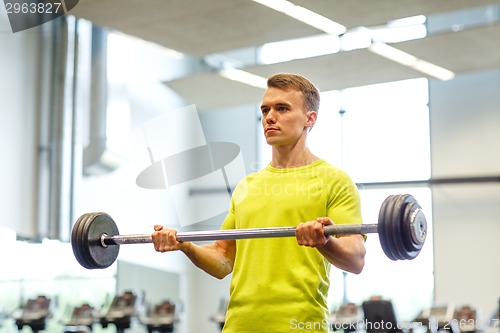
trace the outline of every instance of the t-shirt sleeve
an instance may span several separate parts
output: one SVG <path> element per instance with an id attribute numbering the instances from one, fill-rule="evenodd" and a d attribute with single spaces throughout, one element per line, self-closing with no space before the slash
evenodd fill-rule
<path id="1" fill-rule="evenodd" d="M 232 197 L 230 201 L 230 206 L 227 214 L 221 226 L 221 229 L 225 230 L 230 229 L 235 229 L 235 218 L 234 205 L 234 201 Z"/>
<path id="2" fill-rule="evenodd" d="M 327 216 L 331 218 L 334 223 L 339 224 L 362 224 L 361 205 L 359 192 L 355 184 L 347 174 L 341 172 L 341 177 L 339 177 L 338 182 L 331 190 L 327 208 Z"/>
<path id="3" fill-rule="evenodd" d="M 234 190 L 230 200 L 229 210 L 222 224 L 221 229 L 236 229 L 236 204 L 244 199 L 247 193 L 248 189 L 248 176 L 240 181 Z"/>

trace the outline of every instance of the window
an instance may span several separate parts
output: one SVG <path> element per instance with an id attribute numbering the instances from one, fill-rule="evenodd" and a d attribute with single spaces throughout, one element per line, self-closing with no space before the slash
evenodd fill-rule
<path id="1" fill-rule="evenodd" d="M 416 79 L 356 88 L 346 89 L 342 94 L 342 103 L 345 111 L 342 122 L 343 130 L 343 168 L 349 172 L 356 182 L 374 182 L 430 179 L 430 145 L 427 79 Z"/>

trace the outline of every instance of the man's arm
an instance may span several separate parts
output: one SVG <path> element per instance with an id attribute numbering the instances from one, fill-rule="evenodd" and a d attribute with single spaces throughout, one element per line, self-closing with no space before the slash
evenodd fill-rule
<path id="1" fill-rule="evenodd" d="M 223 278 L 232 272 L 235 258 L 236 246 L 236 241 L 232 240 L 221 240 L 217 241 L 212 244 L 200 246 L 190 242 L 179 242 L 177 239 L 177 234 L 176 230 L 170 229 L 163 229 L 162 226 L 155 226 L 155 231 L 152 235 L 153 243 L 156 251 L 161 252 L 180 250 L 199 268 L 211 275 L 219 279 Z"/>
<path id="2" fill-rule="evenodd" d="M 329 236 L 325 236 L 322 226 L 333 224 L 330 218 L 319 218 L 315 221 L 312 221 L 299 224 L 296 229 L 296 237 L 299 245 L 314 247 L 332 264 L 340 269 L 357 274 L 361 273 L 364 266 L 366 250 L 364 243 L 364 239 L 362 235 L 347 235 L 338 237 Z"/>

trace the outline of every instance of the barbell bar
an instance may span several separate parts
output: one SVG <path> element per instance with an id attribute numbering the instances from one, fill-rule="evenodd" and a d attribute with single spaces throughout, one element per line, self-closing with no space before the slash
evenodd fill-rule
<path id="1" fill-rule="evenodd" d="M 340 235 L 378 233 L 382 248 L 387 257 L 392 260 L 410 260 L 415 258 L 420 252 L 425 242 L 427 231 L 427 224 L 425 216 L 420 206 L 414 197 L 408 194 L 388 196 L 384 201 L 379 211 L 378 224 L 336 224 L 323 227 L 326 236 Z M 102 269 L 111 266 L 117 259 L 120 245 L 152 243 L 152 234 L 141 234 L 119 235 L 117 226 L 111 216 L 104 212 L 84 213 L 76 222 L 72 229 L 71 242 L 74 255 L 78 262 L 87 269 Z M 255 238 L 295 237 L 295 227 L 271 227 L 269 228 L 257 228 L 199 231 L 177 232 L 178 241 L 204 241 L 250 239 Z"/>

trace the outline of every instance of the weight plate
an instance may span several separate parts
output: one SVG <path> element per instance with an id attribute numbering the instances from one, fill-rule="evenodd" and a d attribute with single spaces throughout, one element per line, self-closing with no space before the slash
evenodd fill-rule
<path id="1" fill-rule="evenodd" d="M 384 200 L 379 212 L 378 229 L 379 237 L 382 248 L 387 257 L 392 260 L 410 260 L 415 258 L 420 252 L 425 242 L 427 231 L 427 224 L 425 216 L 420 206 L 414 197 L 408 194 L 402 195 L 391 195 Z"/>
<path id="2" fill-rule="evenodd" d="M 117 226 L 111 217 L 105 213 L 89 213 L 81 216 L 74 225 L 71 238 L 72 246 L 75 257 L 82 266 L 88 269 L 106 268 L 113 264 L 118 256 L 119 248 L 118 244 L 104 247 L 101 243 L 101 237 L 104 233 L 109 236 L 119 235 Z"/>
<path id="3" fill-rule="evenodd" d="M 392 200 L 392 208 L 390 212 L 390 232 L 388 238 L 390 245 L 391 243 L 393 253 L 397 260 L 401 260 L 405 259 L 404 255 L 401 251 L 402 243 L 401 239 L 400 222 L 400 213 L 405 197 L 404 195 L 395 195 Z"/>
<path id="4" fill-rule="evenodd" d="M 413 196 L 407 195 L 404 201 L 400 214 L 399 218 L 400 230 L 401 253 L 404 257 L 408 260 L 414 259 L 418 254 L 423 244 L 416 244 L 413 240 L 412 233 L 413 233 L 411 225 L 411 217 L 416 208 L 420 207 Z"/>
<path id="5" fill-rule="evenodd" d="M 71 244 L 74 255 L 79 264 L 85 267 L 81 257 L 79 248 L 77 246 L 77 238 L 79 234 L 77 230 L 78 230 L 82 221 L 86 216 L 88 214 L 84 214 L 77 220 L 73 227 L 71 235 Z"/>
<path id="6" fill-rule="evenodd" d="M 84 267 L 88 269 L 92 269 L 95 268 L 90 254 L 90 245 L 88 236 L 88 232 L 89 228 L 93 221 L 96 216 L 96 212 L 88 215 L 84 220 L 79 230 L 80 236 L 77 240 L 77 245 L 80 251 L 82 259 L 86 264 Z"/>
<path id="7" fill-rule="evenodd" d="M 405 259 L 401 252 L 401 246 L 402 246 L 399 224 L 399 212 L 406 196 L 402 195 L 394 195 L 388 205 L 389 209 L 388 228 L 387 238 L 395 258 L 398 260 Z"/>
<path id="8" fill-rule="evenodd" d="M 414 202 L 408 210 L 408 218 L 407 227 L 409 230 L 408 234 L 410 235 L 412 245 L 415 250 L 411 253 L 412 259 L 418 256 L 425 242 L 427 234 L 427 223 L 426 218 L 420 206 L 416 200 Z"/>
<path id="9" fill-rule="evenodd" d="M 403 195 L 392 195 L 387 198 L 382 205 L 379 215 L 379 225 L 378 229 L 380 241 L 385 254 L 390 260 L 403 260 L 412 259 L 418 254 L 419 250 L 413 248 L 413 243 L 411 239 L 410 224 L 410 218 L 413 212 L 410 206 L 417 201 L 410 195 L 405 194 Z"/>
<path id="10" fill-rule="evenodd" d="M 104 247 L 100 240 L 103 234 L 110 236 L 114 236 L 119 234 L 118 228 L 112 218 L 107 213 L 99 213 L 88 225 L 87 235 L 88 239 L 88 248 L 89 260 L 92 264 L 94 268 L 106 268 L 112 265 L 117 259 L 119 251 L 119 245 L 112 245 Z"/>
<path id="11" fill-rule="evenodd" d="M 76 259 L 84 268 L 91 269 L 91 265 L 87 258 L 85 251 L 86 237 L 85 230 L 87 225 L 89 221 L 93 219 L 95 215 L 94 213 L 89 213 L 81 216 L 77 221 L 74 226 L 72 231 L 72 235 L 71 239 L 73 251 Z"/>
<path id="12" fill-rule="evenodd" d="M 388 233 L 388 227 L 390 215 L 388 209 L 388 205 L 391 200 L 393 196 L 391 195 L 384 200 L 382 204 L 379 212 L 378 223 L 378 233 L 381 246 L 385 254 L 388 258 L 392 260 L 396 260 L 396 259 L 393 253 L 390 245 L 388 241 L 389 234 Z"/>
<path id="13" fill-rule="evenodd" d="M 403 226 L 402 234 L 404 242 L 405 247 L 408 252 L 418 251 L 422 248 L 423 244 L 418 238 L 417 234 L 415 234 L 419 231 L 414 229 L 413 217 L 415 216 L 417 209 L 421 208 L 413 197 L 410 198 L 412 199 L 405 207 L 402 224 Z"/>
<path id="14" fill-rule="evenodd" d="M 425 242 L 427 234 L 427 223 L 426 218 L 419 204 L 415 200 L 409 204 L 405 210 L 405 222 L 407 231 L 405 236 L 408 240 L 410 250 L 414 250 L 419 252 L 423 246 Z"/>

